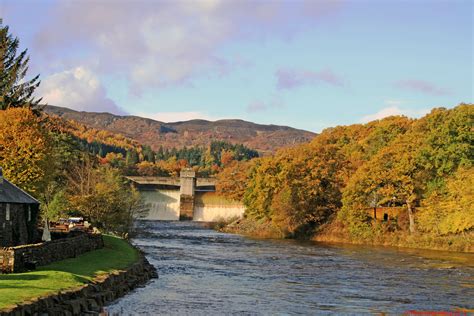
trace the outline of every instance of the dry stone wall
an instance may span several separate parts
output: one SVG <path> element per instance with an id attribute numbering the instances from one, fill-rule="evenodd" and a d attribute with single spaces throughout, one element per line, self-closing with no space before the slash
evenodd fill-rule
<path id="1" fill-rule="evenodd" d="M 37 266 L 46 265 L 53 262 L 75 257 L 86 252 L 98 249 L 103 248 L 104 244 L 103 239 L 101 234 L 94 234 L 82 233 L 77 236 L 59 239 L 48 242 L 12 247 L 0 248 L 0 273 L 24 272 Z"/>
<path id="2" fill-rule="evenodd" d="M 15 316 L 38 315 L 46 316 L 51 315 L 100 315 L 104 306 L 123 296 L 130 291 L 145 284 L 152 278 L 158 277 L 156 270 L 147 260 L 141 252 L 140 259 L 134 264 L 125 270 L 102 276 L 97 277 L 90 283 L 78 288 L 39 298 L 31 302 L 5 310 L 0 310 L 0 316 L 15 315 Z"/>

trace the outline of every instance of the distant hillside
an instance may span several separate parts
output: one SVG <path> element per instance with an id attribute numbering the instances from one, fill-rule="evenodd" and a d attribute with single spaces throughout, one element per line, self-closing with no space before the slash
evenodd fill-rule
<path id="1" fill-rule="evenodd" d="M 79 112 L 64 107 L 48 106 L 44 109 L 46 113 L 53 114 L 68 120 L 72 120 L 85 125 L 90 128 L 106 130 L 115 133 L 119 133 L 144 145 L 149 145 L 156 151 L 161 145 L 165 148 L 180 148 L 186 146 L 207 145 L 213 140 L 222 140 L 234 143 L 241 143 L 262 153 L 270 153 L 281 147 L 303 143 L 310 141 L 317 134 L 284 126 L 257 124 L 241 120 L 220 120 L 216 121 L 194 120 L 180 122 L 166 123 L 136 116 L 120 116 L 107 113 Z"/>

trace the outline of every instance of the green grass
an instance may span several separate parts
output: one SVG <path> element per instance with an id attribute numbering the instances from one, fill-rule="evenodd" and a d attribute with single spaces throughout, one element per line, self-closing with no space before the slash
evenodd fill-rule
<path id="1" fill-rule="evenodd" d="M 88 282 L 98 275 L 126 268 L 138 259 L 138 252 L 124 240 L 110 236 L 104 236 L 105 247 L 79 256 L 75 258 L 68 259 L 51 264 L 46 266 L 40 267 L 35 271 L 23 273 L 9 274 L 0 274 L 0 310 L 19 303 L 67 289 L 78 287 Z"/>

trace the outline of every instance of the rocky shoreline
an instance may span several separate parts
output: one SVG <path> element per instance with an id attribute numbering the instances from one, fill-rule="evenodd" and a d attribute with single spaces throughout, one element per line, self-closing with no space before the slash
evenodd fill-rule
<path id="1" fill-rule="evenodd" d="M 99 315 L 103 311 L 103 307 L 117 299 L 123 296 L 130 291 L 147 283 L 150 279 L 159 277 L 155 268 L 150 264 L 141 251 L 139 253 L 139 260 L 126 269 L 103 275 L 96 277 L 89 283 L 78 288 L 61 291 L 58 293 L 34 299 L 4 310 L 0 310 L 0 316 L 13 315 L 17 316 L 30 315 Z"/>

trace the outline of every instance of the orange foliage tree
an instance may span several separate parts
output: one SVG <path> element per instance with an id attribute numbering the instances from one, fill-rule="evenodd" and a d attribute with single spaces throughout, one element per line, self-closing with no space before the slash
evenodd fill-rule
<path id="1" fill-rule="evenodd" d="M 223 168 L 221 172 L 217 174 L 216 192 L 220 195 L 236 201 L 242 201 L 246 190 L 249 179 L 250 173 L 253 167 L 256 162 L 256 159 L 249 161 L 233 161 Z"/>
<path id="2" fill-rule="evenodd" d="M 43 126 L 39 118 L 29 108 L 11 108 L 6 110 L 0 111 L 0 166 L 3 168 L 5 177 L 17 185 L 31 193 L 38 191 L 44 185 L 47 180 L 45 177 L 49 174 L 46 170 L 51 166 L 50 159 L 52 152 L 51 139 L 47 131 Z"/>

